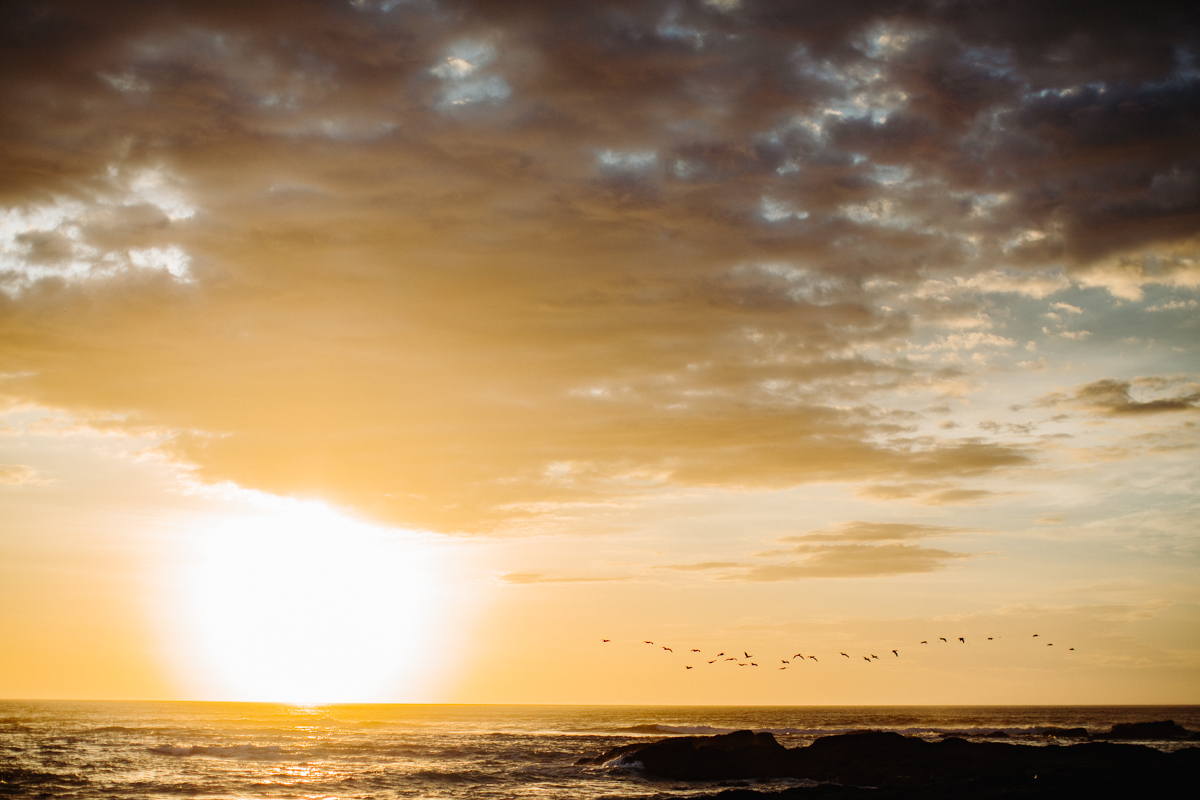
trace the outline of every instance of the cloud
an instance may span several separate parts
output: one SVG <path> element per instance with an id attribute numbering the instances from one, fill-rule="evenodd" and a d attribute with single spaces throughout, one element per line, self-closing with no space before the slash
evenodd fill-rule
<path id="1" fill-rule="evenodd" d="M 780 541 L 791 542 L 833 541 L 855 542 L 868 541 L 898 541 L 965 532 L 963 528 L 924 524 L 904 523 L 886 523 L 859 521 L 850 521 L 828 530 L 810 532 L 802 535 L 785 537 Z"/>
<path id="2" fill-rule="evenodd" d="M 918 437 L 907 403 L 920 392 L 972 393 L 984 364 L 921 357 L 985 352 L 993 360 L 1030 336 L 994 305 L 1094 286 L 1131 299 L 1152 285 L 1185 289 L 1197 285 L 1196 114 L 1200 83 L 1179 54 L 1195 51 L 1196 33 L 1168 7 L 1083 16 L 1031 1 L 972 9 L 932 2 L 851 5 L 721 2 L 682 4 L 389 2 L 212 4 L 64 3 L 15 9 L 0 32 L 0 120 L 6 181 L 0 192 L 0 339 L 13 393 L 81 416 L 104 410 L 174 435 L 163 451 L 206 480 L 339 502 L 391 523 L 462 532 L 520 529 L 561 512 L 683 488 L 760 491 L 826 480 L 886 487 L 928 483 L 922 502 L 974 502 L 988 490 L 949 485 L 1035 465 L 1038 452 L 996 432 L 995 440 Z M 1140 400 L 1135 388 L 1063 398 L 1119 414 L 1194 404 L 1188 391 Z M 570 481 L 546 468 L 574 464 Z"/>
<path id="3" fill-rule="evenodd" d="M 969 555 L 915 545 L 897 544 L 863 545 L 855 544 L 815 545 L 803 547 L 801 560 L 780 564 L 767 564 L 751 567 L 732 579 L 754 582 L 784 581 L 810 578 L 873 577 L 932 572 L 944 568 L 949 562 L 969 557 Z"/>
<path id="4" fill-rule="evenodd" d="M 1041 399 L 1038 404 L 1047 407 L 1066 405 L 1104 414 L 1115 415 L 1140 415 L 1193 410 L 1200 408 L 1200 388 L 1195 381 L 1173 376 L 1160 376 L 1126 380 L 1104 379 L 1081 386 L 1070 393 L 1054 393 Z M 1167 396 L 1161 396 L 1164 390 L 1171 390 L 1175 392 Z M 1146 398 L 1137 399 L 1135 392 Z"/>
<path id="5" fill-rule="evenodd" d="M 25 465 L 15 464 L 13 465 L 0 465 L 0 484 L 14 485 L 37 485 L 51 482 L 38 476 L 38 471 L 32 467 Z"/>

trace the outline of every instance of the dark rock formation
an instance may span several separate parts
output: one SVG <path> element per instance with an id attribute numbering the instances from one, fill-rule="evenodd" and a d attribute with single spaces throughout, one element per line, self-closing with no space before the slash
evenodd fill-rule
<path id="1" fill-rule="evenodd" d="M 808 746 L 789 750 L 778 744 L 771 734 L 743 731 L 712 737 L 679 737 L 646 744 L 627 745 L 578 763 L 639 765 L 646 776 L 679 780 L 705 780 L 796 778 L 822 782 L 823 786 L 790 789 L 768 797 L 813 800 L 869 797 L 875 800 L 963 798 L 1070 798 L 1149 797 L 1195 785 L 1200 779 L 1200 748 L 1187 747 L 1171 754 L 1141 745 L 1095 742 L 1056 746 L 1037 746 L 948 738 L 936 743 L 888 732 L 864 732 L 819 738 Z M 717 795 L 727 800 L 765 796 L 750 790 L 734 790 Z"/>
<path id="2" fill-rule="evenodd" d="M 1125 723 L 1116 724 L 1109 732 L 1093 734 L 1094 739 L 1115 739 L 1131 741 L 1142 740 L 1154 740 L 1158 741 L 1176 739 L 1187 739 L 1192 736 L 1192 732 L 1176 724 L 1171 720 L 1153 722 Z"/>

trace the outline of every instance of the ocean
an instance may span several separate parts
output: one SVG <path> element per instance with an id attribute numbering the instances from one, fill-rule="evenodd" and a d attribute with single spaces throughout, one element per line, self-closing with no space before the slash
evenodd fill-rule
<path id="1" fill-rule="evenodd" d="M 576 761 L 619 745 L 683 734 L 711 734 L 743 729 L 773 732 L 782 745 L 796 748 L 824 735 L 868 729 L 894 731 L 934 740 L 949 735 L 972 737 L 1003 731 L 1010 741 L 1054 746 L 1070 743 L 1047 735 L 1047 729 L 1084 727 L 1093 732 L 1108 731 L 1115 723 L 1171 720 L 1192 730 L 1200 730 L 1200 706 L 1020 707 L 675 707 L 428 705 L 343 705 L 297 706 L 252 703 L 0 701 L 0 795 L 15 797 L 94 798 L 386 798 L 661 798 L 702 796 L 733 786 L 769 791 L 804 783 L 796 780 L 712 783 L 651 780 L 626 767 L 576 766 Z M 1144 742 L 1164 750 L 1199 744 L 1194 742 Z"/>

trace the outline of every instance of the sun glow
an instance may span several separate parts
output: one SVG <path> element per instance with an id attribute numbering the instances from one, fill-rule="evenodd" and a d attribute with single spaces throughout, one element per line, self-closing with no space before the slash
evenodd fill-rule
<path id="1" fill-rule="evenodd" d="M 169 633 L 191 693 L 209 699 L 310 703 L 429 699 L 452 662 L 454 614 L 436 547 L 416 534 L 380 528 L 346 518 L 323 504 L 271 498 L 259 513 L 207 522 L 187 536 L 170 572 Z"/>

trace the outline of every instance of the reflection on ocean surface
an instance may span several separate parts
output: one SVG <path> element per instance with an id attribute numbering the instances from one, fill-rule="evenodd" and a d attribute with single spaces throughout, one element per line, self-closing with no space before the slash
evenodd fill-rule
<path id="1" fill-rule="evenodd" d="M 803 745 L 822 735 L 865 729 L 889 730 L 934 739 L 947 735 L 981 736 L 1001 731 L 1014 741 L 1052 745 L 1069 742 L 1048 729 L 1084 728 L 1096 734 L 1119 723 L 1171 719 L 1189 729 L 1200 730 L 1199 706 L 1033 707 L 643 707 L 388 705 L 291 706 L 243 703 L 151 703 L 0 701 L 0 795 L 90 798 L 161 798 L 185 795 L 209 798 L 548 797 L 597 798 L 696 795 L 729 785 L 651 781 L 628 769 L 574 766 L 579 757 L 596 755 L 616 745 L 678 734 L 709 734 L 741 729 L 770 730 L 788 748 Z M 1145 743 L 1168 750 L 1197 743 L 1173 741 Z M 797 782 L 754 783 L 765 790 Z"/>

